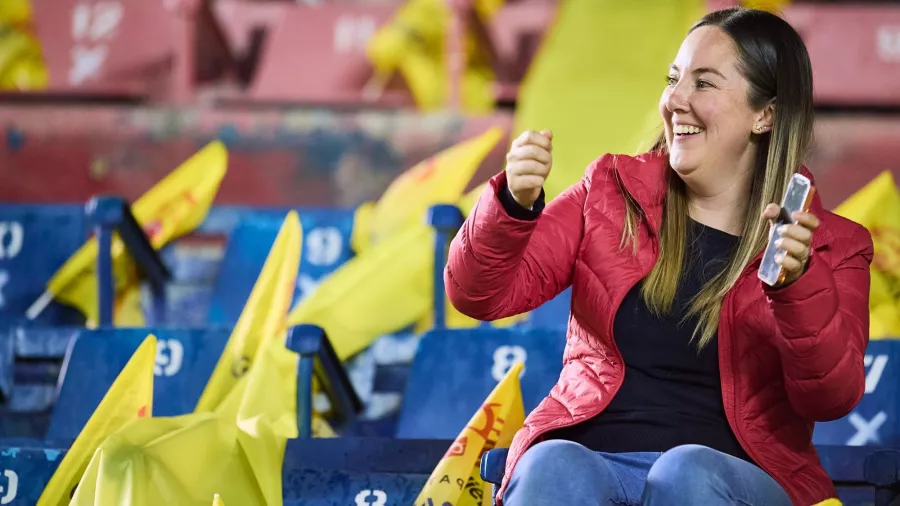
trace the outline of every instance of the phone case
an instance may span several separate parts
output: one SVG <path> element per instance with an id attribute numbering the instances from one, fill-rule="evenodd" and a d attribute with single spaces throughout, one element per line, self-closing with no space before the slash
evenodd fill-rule
<path id="1" fill-rule="evenodd" d="M 782 251 L 773 244 L 782 236 L 776 230 L 782 225 L 794 222 L 790 217 L 793 212 L 807 212 L 815 192 L 810 180 L 801 174 L 795 174 L 785 192 L 782 202 L 782 212 L 772 228 L 767 246 L 763 255 L 762 261 L 758 271 L 758 278 L 770 286 L 778 286 L 783 283 L 785 276 L 785 271 L 774 259 Z M 805 194 L 795 195 L 798 183 L 806 188 Z"/>

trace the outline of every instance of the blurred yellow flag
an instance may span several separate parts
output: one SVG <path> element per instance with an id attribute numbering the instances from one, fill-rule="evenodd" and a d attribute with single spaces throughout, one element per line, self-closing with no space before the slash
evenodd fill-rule
<path id="1" fill-rule="evenodd" d="M 354 212 L 353 226 L 351 236 L 351 248 L 355 254 L 359 254 L 366 250 L 371 244 L 372 227 L 373 225 L 372 221 L 375 209 L 375 202 L 367 201 L 359 205 Z"/>
<path id="2" fill-rule="evenodd" d="M 312 324 L 325 328 L 340 359 L 344 360 L 364 349 L 381 336 L 414 325 L 417 332 L 424 332 L 433 326 L 433 304 L 434 230 L 422 219 L 391 235 L 377 245 L 370 245 L 322 281 L 314 293 L 294 307 L 288 317 L 288 325 Z M 446 325 L 451 328 L 473 328 L 481 323 L 458 312 L 446 299 Z M 524 314 L 492 322 L 495 327 L 509 326 L 525 318 Z M 478 194 L 471 191 L 464 199 L 474 205 Z"/>
<path id="3" fill-rule="evenodd" d="M 0 25 L 13 25 L 25 23 L 31 20 L 31 5 L 29 0 L 3 0 L 0 4 Z"/>
<path id="4" fill-rule="evenodd" d="M 33 35 L 22 29 L 5 26 L 1 16 L 7 15 L 13 17 L 27 16 L 27 12 L 22 13 L 12 12 L 0 13 L 0 90 L 17 91 L 31 91 L 44 89 L 47 85 L 48 75 L 43 59 L 40 42 Z M 27 19 L 23 18 L 19 22 L 24 23 Z M 0 4 L 4 3 L 10 0 L 2 0 Z"/>
<path id="5" fill-rule="evenodd" d="M 237 384 L 216 410 L 224 419 L 236 420 L 238 428 L 237 437 L 238 443 L 245 456 L 249 470 L 263 497 L 263 504 L 281 504 L 282 498 L 281 468 L 287 439 L 298 437 L 297 416 L 297 373 L 298 355 L 285 347 L 283 332 L 263 343 L 256 361 L 251 367 L 250 373 Z"/>
<path id="6" fill-rule="evenodd" d="M 508 447 L 514 435 L 523 425 L 525 416 L 519 380 L 523 367 L 522 363 L 516 363 L 488 396 L 484 403 L 455 440 L 433 472 L 415 501 L 415 506 L 447 505 L 460 506 L 473 506 L 483 504 L 483 498 L 491 498 L 489 486 L 480 479 L 479 470 L 482 454 L 496 447 Z"/>
<path id="7" fill-rule="evenodd" d="M 890 171 L 884 171 L 864 187 L 852 195 L 833 211 L 839 215 L 865 226 L 872 235 L 875 252 L 871 268 L 870 305 L 870 338 L 874 339 L 900 336 L 900 194 Z"/>
<path id="8" fill-rule="evenodd" d="M 466 218 L 474 208 L 485 188 L 487 187 L 488 183 L 486 182 L 481 184 L 461 197 L 459 204 L 459 208 Z"/>
<path id="9" fill-rule="evenodd" d="M 134 353 L 117 377 L 72 445 L 43 491 L 38 501 L 37 506 L 60 506 L 69 504 L 72 490 L 79 482 L 95 451 L 107 437 L 137 418 L 151 417 L 152 411 L 154 368 L 156 355 L 156 337 L 150 334 Z"/>
<path id="10" fill-rule="evenodd" d="M 392 183 L 377 202 L 370 218 L 370 239 L 372 244 L 376 245 L 388 238 L 414 225 L 425 221 L 428 209 L 435 204 L 457 204 L 470 181 L 485 157 L 496 145 L 503 135 L 503 128 L 493 127 L 478 136 L 455 145 L 419 163 L 402 174 Z"/>
<path id="11" fill-rule="evenodd" d="M 288 316 L 288 325 L 313 324 L 322 327 L 330 337 L 338 357 L 343 360 L 366 348 L 378 337 L 413 324 L 429 309 L 432 300 L 433 230 L 423 221 L 373 246 L 351 259 L 323 280 L 315 292 L 301 301 Z"/>
<path id="12" fill-rule="evenodd" d="M 445 56 L 445 41 L 451 13 L 444 0 L 408 0 L 396 12 L 393 19 L 377 31 L 367 46 L 367 55 L 374 68 L 376 77 L 382 83 L 386 83 L 394 72 L 400 71 L 419 109 L 434 110 L 446 106 L 449 96 L 449 74 Z M 494 86 L 494 74 L 482 45 L 471 30 L 465 35 L 466 66 L 462 75 L 460 103 L 463 110 L 470 113 L 480 113 L 492 111 L 495 101 Z M 475 11 L 482 21 L 490 20 L 505 0 L 480 0 L 475 3 Z"/>
<path id="13" fill-rule="evenodd" d="M 134 217 L 148 236 L 153 247 L 159 249 L 173 239 L 190 232 L 203 222 L 214 200 L 227 168 L 227 153 L 223 144 L 215 140 L 185 162 L 142 196 L 131 206 Z M 47 292 L 33 307 L 41 308 L 52 298 L 77 308 L 87 317 L 89 327 L 96 325 L 98 316 L 98 302 L 96 268 L 98 245 L 96 238 L 92 238 L 56 272 L 47 285 Z M 131 306 L 123 304 L 123 300 L 129 296 L 129 290 L 136 290 L 138 277 L 136 266 L 127 254 L 124 244 L 116 235 L 112 243 L 113 266 L 117 297 L 114 319 L 115 325 L 142 325 L 140 315 L 133 315 L 129 322 L 123 317 L 124 311 Z"/>
<path id="14" fill-rule="evenodd" d="M 283 339 L 286 328 L 286 321 L 296 284 L 302 246 L 302 230 L 299 218 L 295 211 L 289 211 L 271 248 L 264 265 L 214 370 L 195 408 L 195 412 L 212 411 L 232 392 L 240 377 L 244 375 L 266 344 L 274 339 Z"/>
<path id="15" fill-rule="evenodd" d="M 94 455 L 71 502 L 71 506 L 155 506 L 163 504 L 208 505 L 210 497 L 218 493 L 232 504 L 279 506 L 283 504 L 281 470 L 286 439 L 297 437 L 296 414 L 296 378 L 291 382 L 286 373 L 296 370 L 297 355 L 286 349 L 278 339 L 272 339 L 261 352 L 257 360 L 215 412 L 135 421 L 107 438 Z"/>
<path id="16" fill-rule="evenodd" d="M 553 130 L 553 169 L 544 186 L 548 201 L 579 181 L 589 163 L 604 153 L 633 153 L 641 147 L 642 142 L 657 135 L 662 124 L 657 105 L 664 87 L 661 75 L 668 68 L 690 26 L 706 13 L 706 0 L 643 0 L 639 2 L 624 2 L 620 0 L 566 0 L 559 3 L 557 18 L 545 35 L 539 52 L 535 57 L 519 89 L 514 135 L 528 129 L 536 130 L 549 129 Z M 585 57 L 585 49 L 590 47 L 590 58 Z M 627 40 L 629 44 L 626 50 L 621 43 Z M 602 111 L 602 119 L 598 119 L 597 111 Z"/>
<path id="17" fill-rule="evenodd" d="M 744 0 L 742 3 L 744 8 L 763 10 L 775 13 L 779 13 L 783 11 L 785 7 L 789 6 L 791 4 L 791 0 Z"/>

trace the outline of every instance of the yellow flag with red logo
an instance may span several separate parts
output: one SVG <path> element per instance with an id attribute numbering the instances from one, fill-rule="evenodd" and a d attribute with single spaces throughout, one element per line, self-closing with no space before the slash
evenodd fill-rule
<path id="1" fill-rule="evenodd" d="M 95 451 L 107 437 L 137 418 L 151 417 L 152 413 L 154 370 L 156 354 L 156 337 L 150 334 L 137 349 L 117 377 L 67 452 L 59 466 L 45 487 L 36 506 L 60 506 L 69 504 L 72 491 L 81 479 Z"/>
<path id="2" fill-rule="evenodd" d="M 227 168 L 227 152 L 222 142 L 214 141 L 190 158 L 137 200 L 131 207 L 135 219 L 144 230 L 154 248 L 159 249 L 172 240 L 193 230 L 203 222 L 214 200 Z M 91 238 L 56 272 L 47 285 L 47 291 L 27 312 L 31 320 L 53 299 L 77 308 L 86 316 L 88 327 L 96 326 L 98 318 L 98 298 L 96 264 L 99 248 L 96 238 Z M 113 272 L 116 290 L 116 301 L 114 309 L 114 325 L 119 326 L 139 326 L 144 323 L 140 311 L 135 311 L 136 293 L 139 288 L 137 267 L 127 253 L 123 241 L 115 234 L 112 244 Z"/>
<path id="3" fill-rule="evenodd" d="M 489 395 L 481 407 L 458 436 L 430 476 L 425 486 L 414 502 L 415 506 L 447 505 L 460 506 L 474 506 L 483 503 L 483 497 L 491 498 L 490 488 L 480 477 L 479 470 L 482 454 L 496 447 L 508 447 L 514 435 L 523 425 L 525 417 L 519 378 L 524 366 L 517 362 L 508 372 Z"/>
<path id="4" fill-rule="evenodd" d="M 417 164 L 400 175 L 388 188 L 378 201 L 368 218 L 371 245 L 376 245 L 393 236 L 425 220 L 429 207 L 438 204 L 457 204 L 465 189 L 486 156 L 496 145 L 505 133 L 501 127 L 493 127 L 478 136 L 455 145 Z"/>
<path id="5" fill-rule="evenodd" d="M 262 269 L 214 370 L 195 408 L 195 412 L 213 411 L 223 402 L 256 359 L 259 353 L 271 339 L 283 338 L 287 327 L 287 316 L 292 300 L 299 268 L 302 245 L 302 228 L 297 211 L 289 211 L 271 248 Z"/>
<path id="6" fill-rule="evenodd" d="M 874 246 L 874 256 L 870 271 L 871 276 L 870 293 L 870 338 L 874 339 L 900 336 L 900 194 L 890 171 L 884 171 L 864 187 L 852 195 L 833 211 L 839 215 L 865 226 L 872 235 Z"/>

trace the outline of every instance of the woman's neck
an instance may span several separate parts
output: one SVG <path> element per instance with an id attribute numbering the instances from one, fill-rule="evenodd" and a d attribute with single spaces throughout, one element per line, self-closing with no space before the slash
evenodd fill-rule
<path id="1" fill-rule="evenodd" d="M 741 235 L 749 204 L 750 184 L 749 178 L 735 178 L 735 180 L 712 187 L 704 187 L 697 185 L 687 185 L 688 209 L 691 218 L 702 224 L 733 235 Z"/>

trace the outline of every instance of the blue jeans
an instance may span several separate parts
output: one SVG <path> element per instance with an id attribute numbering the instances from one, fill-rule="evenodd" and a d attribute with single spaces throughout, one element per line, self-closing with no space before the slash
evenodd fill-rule
<path id="1" fill-rule="evenodd" d="M 628 453 L 614 454 L 594 452 L 577 443 L 561 440 L 550 440 L 537 444 L 525 452 L 515 469 L 503 497 L 504 506 L 527 506 L 586 505 L 611 506 L 635 505 L 654 506 L 689 505 L 791 506 L 791 501 L 779 484 L 764 471 L 748 462 L 703 446 L 686 444 L 663 453 Z"/>

